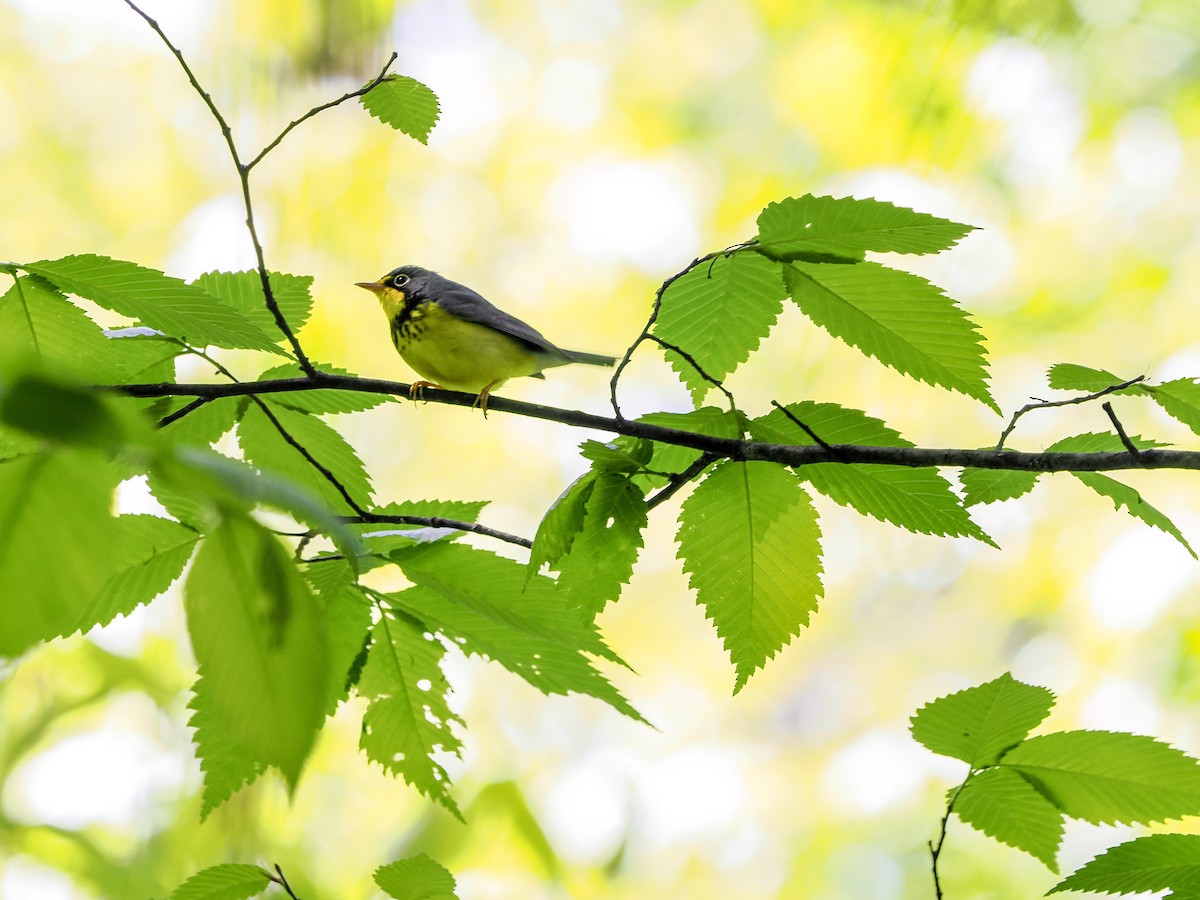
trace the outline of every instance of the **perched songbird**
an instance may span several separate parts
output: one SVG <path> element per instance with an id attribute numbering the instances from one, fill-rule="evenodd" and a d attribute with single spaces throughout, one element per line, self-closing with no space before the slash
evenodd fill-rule
<path id="1" fill-rule="evenodd" d="M 571 363 L 611 366 L 616 362 L 614 357 L 560 349 L 524 322 L 504 312 L 471 289 L 428 270 L 412 265 L 397 267 L 376 282 L 360 282 L 356 285 L 376 294 L 389 321 L 392 340 L 400 355 L 424 380 L 413 383 L 409 396 L 417 397 L 426 386 L 475 393 L 477 403 L 486 414 L 489 394 L 510 378 L 525 376 L 543 378 L 542 370 Z"/>

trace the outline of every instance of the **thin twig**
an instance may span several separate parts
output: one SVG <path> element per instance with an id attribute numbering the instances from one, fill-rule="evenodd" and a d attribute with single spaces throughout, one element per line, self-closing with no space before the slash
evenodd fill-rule
<path id="1" fill-rule="evenodd" d="M 941 819 L 939 835 L 936 846 L 932 840 L 927 843 L 930 852 L 932 875 L 934 883 L 936 900 L 942 900 L 943 896 L 939 878 L 938 865 L 939 859 L 947 833 L 948 820 L 953 811 L 954 805 L 959 795 L 974 773 L 972 771 L 963 782 L 955 788 L 949 798 L 945 812 Z"/>
<path id="2" fill-rule="evenodd" d="M 818 445 L 828 451 L 836 455 L 836 452 L 832 446 L 825 441 L 812 429 L 778 401 L 772 400 L 772 405 L 779 409 L 785 416 L 802 430 Z"/>
<path id="3" fill-rule="evenodd" d="M 349 524 L 399 524 L 448 529 L 473 533 L 527 548 L 532 548 L 532 540 L 496 529 L 481 524 L 439 517 L 382 514 L 366 512 L 355 517 L 339 517 L 339 521 Z"/>
<path id="4" fill-rule="evenodd" d="M 1111 402 L 1105 402 L 1102 407 L 1108 416 L 1116 431 L 1122 443 L 1132 456 L 1139 457 L 1141 452 L 1129 437 L 1115 414 Z"/>
<path id="5" fill-rule="evenodd" d="M 166 427 L 183 418 L 197 409 L 211 402 L 211 398 L 199 397 L 178 410 L 166 416 L 157 423 L 156 428 L 161 429 Z"/>
<path id="6" fill-rule="evenodd" d="M 288 896 L 294 900 L 300 900 L 297 894 L 296 895 L 283 873 L 279 864 L 274 864 L 276 875 L 267 874 L 269 879 L 283 887 Z"/>
<path id="7" fill-rule="evenodd" d="M 652 509 L 660 505 L 671 497 L 716 461 L 717 457 L 711 454 L 704 453 L 684 470 L 669 477 L 668 484 L 646 500 L 647 509 Z"/>
<path id="8" fill-rule="evenodd" d="M 296 359 L 302 370 L 311 377 L 316 372 L 287 321 L 274 295 L 265 261 L 265 256 L 254 219 L 249 180 L 250 167 L 242 163 L 228 122 L 217 107 L 210 94 L 203 88 L 178 47 L 170 40 L 156 20 L 151 17 L 130 0 L 123 0 L 132 10 L 145 20 L 177 59 L 189 82 L 202 99 L 217 122 L 226 143 L 239 178 L 246 215 L 246 223 L 255 253 L 257 269 L 264 294 L 264 300 L 279 329 L 291 346 Z"/>
<path id="9" fill-rule="evenodd" d="M 366 516 L 370 515 L 353 497 L 333 472 L 322 463 L 305 447 L 297 439 L 293 437 L 270 409 L 267 403 L 257 396 L 251 395 L 251 399 L 268 419 L 283 439 L 287 443 L 299 452 L 345 500 L 350 509 L 360 516 Z"/>
<path id="10" fill-rule="evenodd" d="M 1121 383 L 1109 386 L 1097 392 L 1083 396 L 1056 401 L 1039 401 L 1028 404 L 1016 411 L 1001 435 L 995 448 L 997 452 L 1001 451 L 1006 440 L 1014 429 L 1018 420 L 1026 413 L 1036 409 L 1052 408 L 1088 402 L 1126 388 L 1145 380 L 1145 374 Z"/>
<path id="11" fill-rule="evenodd" d="M 643 422 L 497 397 L 489 398 L 489 410 L 681 446 L 740 461 L 768 461 L 793 466 L 830 462 L 849 464 L 952 467 L 1034 472 L 1113 471 L 1135 469 L 1175 469 L 1200 470 L 1200 450 L 1143 449 L 1136 461 L 1126 450 L 1091 452 L 1029 452 L 1009 450 L 873 446 L 852 444 L 808 445 L 782 444 L 720 437 Z M 101 388 L 136 397 L 186 396 L 215 398 L 305 391 L 331 388 L 408 398 L 409 383 L 319 373 L 312 378 L 296 377 L 241 383 L 165 383 L 108 385 Z M 477 399 L 473 393 L 429 389 L 424 399 L 429 402 L 471 408 Z"/>
<path id="12" fill-rule="evenodd" d="M 730 412 L 736 412 L 738 408 L 732 394 L 725 386 L 723 382 L 707 373 L 694 356 L 677 345 L 667 341 L 652 333 L 646 335 L 646 339 L 651 341 L 663 348 L 674 352 L 687 362 L 703 379 L 713 385 L 724 394 L 730 407 Z"/>
<path id="13" fill-rule="evenodd" d="M 277 147 L 290 132 L 308 119 L 325 110 L 337 106 L 350 99 L 364 95 L 384 81 L 387 77 L 388 70 L 399 56 L 394 50 L 378 75 L 364 86 L 354 91 L 349 92 L 334 100 L 313 108 L 287 125 L 274 140 L 267 145 L 249 162 L 245 164 L 244 169 L 247 174 L 270 152 Z"/>
<path id="14" fill-rule="evenodd" d="M 620 377 L 629 364 L 636 349 L 650 337 L 650 330 L 656 321 L 661 307 L 662 297 L 670 285 L 699 265 L 720 255 L 719 251 L 696 258 L 684 268 L 667 279 L 660 285 L 656 292 L 652 310 L 643 329 L 630 345 L 618 363 L 610 381 L 610 402 L 616 419 L 625 420 L 617 399 L 617 390 Z"/>

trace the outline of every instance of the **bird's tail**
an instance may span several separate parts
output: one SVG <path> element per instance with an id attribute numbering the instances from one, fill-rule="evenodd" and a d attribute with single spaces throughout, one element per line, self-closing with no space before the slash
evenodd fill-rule
<path id="1" fill-rule="evenodd" d="M 615 357 L 578 351 L 563 350 L 565 355 L 571 363 L 579 363 L 603 366 L 613 366 L 617 361 Z"/>

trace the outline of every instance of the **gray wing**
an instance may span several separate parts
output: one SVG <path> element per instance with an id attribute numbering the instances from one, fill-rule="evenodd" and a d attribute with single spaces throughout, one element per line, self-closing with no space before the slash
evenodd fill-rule
<path id="1" fill-rule="evenodd" d="M 458 317 L 489 327 L 509 335 L 534 350 L 566 360 L 567 354 L 526 323 L 499 309 L 473 290 L 460 285 L 455 284 L 441 289 L 438 293 L 438 303 L 447 312 Z"/>

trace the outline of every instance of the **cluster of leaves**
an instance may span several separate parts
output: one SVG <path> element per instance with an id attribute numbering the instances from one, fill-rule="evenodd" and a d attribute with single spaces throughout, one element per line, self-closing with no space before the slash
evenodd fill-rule
<path id="1" fill-rule="evenodd" d="M 1032 736 L 1028 735 L 1049 713 L 1055 700 L 1050 690 L 1018 681 L 1007 674 L 989 682 L 948 695 L 923 706 L 911 719 L 912 736 L 931 751 L 967 762 L 970 771 L 962 783 L 950 791 L 946 811 L 998 841 L 1029 853 L 1057 874 L 1057 855 L 1067 817 L 1095 824 L 1150 823 L 1200 814 L 1200 761 L 1151 737 L 1108 731 L 1064 731 Z M 1154 833 L 1114 847 L 1054 886 L 1049 893 L 1071 890 L 1128 893 L 1171 889 L 1175 898 L 1200 898 L 1200 835 Z M 934 876 L 945 833 L 945 818 L 941 840 L 933 848 Z"/>
<path id="2" fill-rule="evenodd" d="M 650 511 L 682 486 L 697 482 L 679 513 L 679 556 L 735 667 L 735 692 L 807 624 L 822 595 L 820 527 L 811 492 L 916 533 L 992 542 L 969 514 L 968 505 L 1023 494 L 1037 476 L 964 473 L 965 502 L 936 468 L 826 462 L 790 468 L 767 462 L 712 456 L 678 442 L 622 437 L 581 447 L 590 467 L 546 513 L 525 563 L 458 541 L 477 521 L 485 502 L 376 499 L 369 471 L 329 419 L 392 401 L 390 395 L 321 386 L 311 372 L 349 374 L 305 358 L 296 335 L 311 313 L 310 277 L 258 271 L 208 273 L 188 283 L 134 263 L 90 254 L 0 267 L 14 282 L 0 301 L 0 653 L 11 658 L 42 641 L 101 625 L 148 602 L 183 577 L 188 629 L 199 667 L 190 719 L 204 776 L 203 815 L 273 766 L 294 789 L 323 721 L 352 693 L 365 701 L 361 750 L 460 818 L 446 766 L 460 753 L 462 720 L 452 708 L 442 662 L 449 649 L 491 659 L 545 693 L 591 695 L 636 720 L 641 717 L 603 674 L 602 664 L 624 665 L 597 630 L 596 618 L 630 580 Z M 638 421 L 687 434 L 789 446 L 913 447 L 900 433 L 863 411 L 823 402 L 793 401 L 758 417 L 745 414 L 723 383 L 769 333 L 789 297 L 816 325 L 898 372 L 998 409 L 988 390 L 985 354 L 978 330 L 958 304 L 926 280 L 866 257 L 868 253 L 927 254 L 951 248 L 971 227 L 880 201 L 805 195 L 768 205 L 747 243 L 697 261 L 664 285 L 639 340 L 658 342 L 694 400 L 694 410 L 652 413 Z M 369 113 L 423 141 L 437 117 L 437 97 L 412 78 L 382 76 L 360 99 Z M 206 361 L 227 385 L 237 381 L 223 360 L 227 350 L 262 362 L 254 381 L 296 380 L 294 388 L 205 395 L 176 388 L 177 364 L 184 355 Z M 1077 477 L 1145 521 L 1184 538 L 1127 486 L 1083 471 Z M 1193 428 L 1200 420 L 1195 384 L 1139 386 Z M 130 479 L 144 479 L 164 514 L 113 514 L 113 497 Z M 1068 438 L 1062 450 L 1153 446 L 1115 434 Z M 1056 387 L 1113 386 L 1106 372 L 1058 367 Z M 363 583 L 363 574 L 385 567 L 403 576 L 408 587 L 383 593 Z M 265 870 L 224 867 L 214 878 L 244 878 L 227 896 L 259 886 Z M 127 319 L 130 327 L 103 331 L 74 297 Z M 713 388 L 725 394 L 729 409 L 702 405 Z"/>
<path id="3" fill-rule="evenodd" d="M 297 897 L 277 867 L 276 875 L 259 866 L 244 864 L 219 864 L 196 873 L 173 891 L 168 900 L 246 900 L 259 895 L 273 885 L 281 885 L 290 897 Z M 457 897 L 455 880 L 450 873 L 424 853 L 382 865 L 372 874 L 375 884 L 394 900 L 453 900 Z"/>
<path id="4" fill-rule="evenodd" d="M 680 510 L 679 556 L 736 669 L 736 691 L 806 625 L 822 594 L 820 528 L 810 489 L 869 516 L 921 533 L 990 541 L 936 468 L 825 463 L 789 468 L 766 462 L 712 459 L 679 444 L 624 437 L 582 445 L 591 467 L 546 514 L 526 564 L 457 542 L 461 532 L 402 524 L 379 531 L 379 520 L 475 522 L 484 504 L 417 500 L 377 504 L 364 463 L 326 417 L 361 411 L 392 399 L 384 394 L 326 389 L 195 399 L 170 395 L 179 356 L 197 355 L 230 379 L 216 352 L 241 349 L 283 358 L 258 272 L 210 272 L 186 283 L 130 262 L 82 254 L 10 267 L 15 283 L 0 301 L 0 329 L 11 364 L 0 400 L 0 497 L 9 513 L 1 527 L 0 583 L 13 600 L 0 607 L 0 652 L 13 657 L 38 642 L 110 621 L 165 591 L 192 561 L 185 592 L 188 627 L 199 665 L 192 720 L 205 778 L 205 814 L 272 765 L 294 786 L 323 719 L 352 691 L 368 700 L 361 749 L 457 815 L 444 762 L 459 752 L 461 721 L 450 707 L 440 665 L 448 645 L 494 660 L 546 693 L 581 692 L 639 718 L 595 663 L 623 663 L 601 638 L 594 619 L 630 579 L 656 491 L 700 479 Z M 978 334 L 957 306 L 926 281 L 861 258 L 867 250 L 928 252 L 957 241 L 967 227 L 876 201 L 806 197 L 772 204 L 763 213 L 757 240 L 694 265 L 663 290 L 651 325 L 698 401 L 753 349 L 788 295 L 831 331 L 906 373 L 990 402 Z M 751 419 L 736 406 L 647 415 L 640 421 L 696 434 L 790 445 L 913 446 L 881 420 L 835 404 L 802 400 Z M 337 544 L 300 562 L 253 513 L 257 505 L 270 505 Z M 310 278 L 272 273 L 268 279 L 277 308 L 294 332 L 308 320 Z M 120 482 L 142 475 L 168 516 L 111 514 L 111 498 Z M 360 575 L 380 566 L 395 566 L 412 586 L 392 594 L 370 590 Z M 113 384 L 160 383 L 163 397 L 138 399 L 88 390 L 83 381 Z M 1162 528 L 1166 518 L 1121 494 L 1102 475 L 1077 476 Z M 70 295 L 132 319 L 132 327 L 103 332 Z M 260 381 L 303 374 L 296 360 L 262 368 Z M 234 432 L 241 460 L 212 449 Z M 968 503 L 996 498 L 979 490 L 968 474 Z"/>

